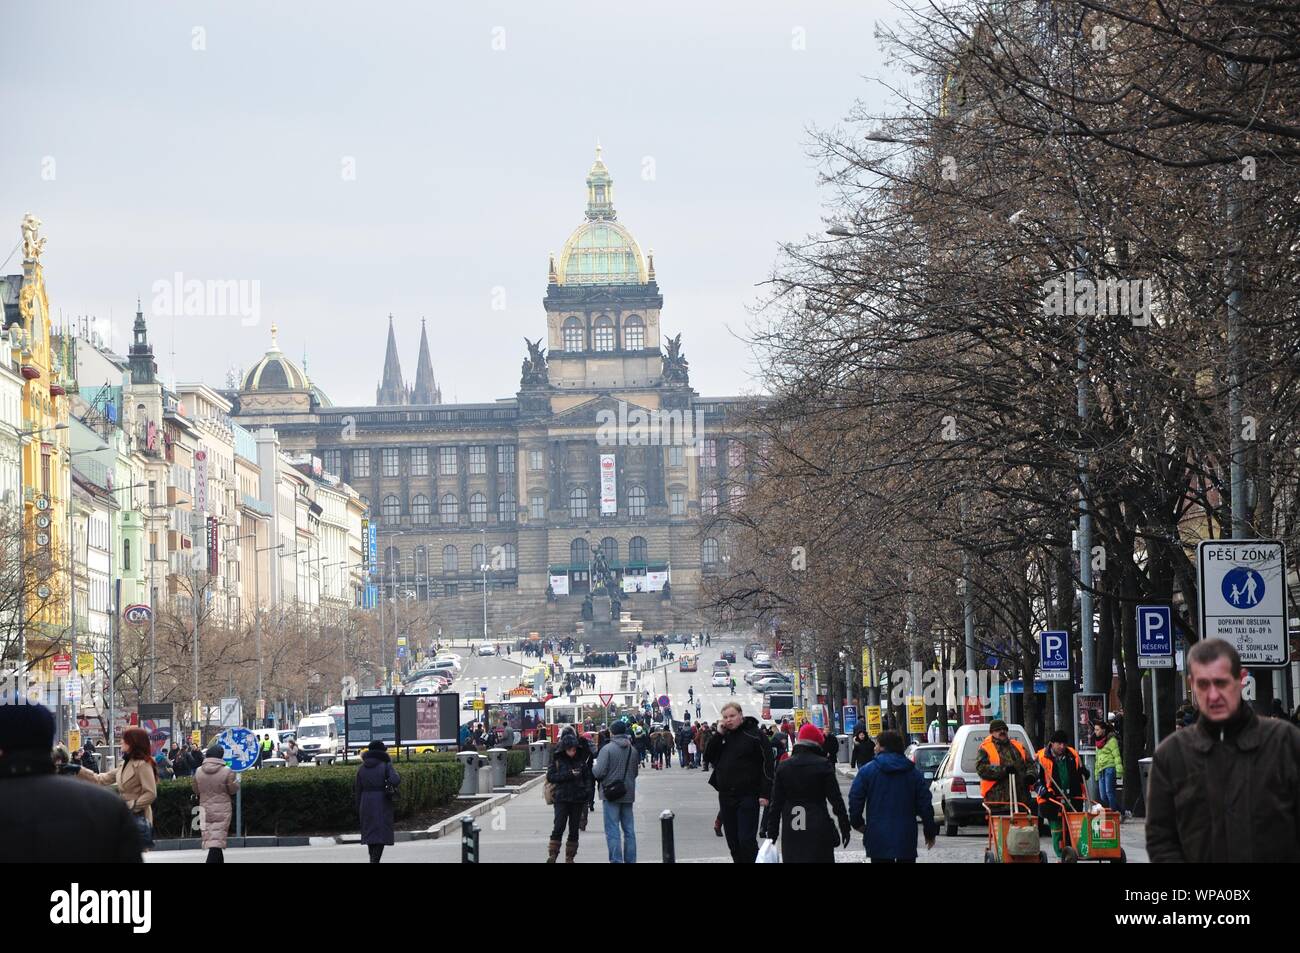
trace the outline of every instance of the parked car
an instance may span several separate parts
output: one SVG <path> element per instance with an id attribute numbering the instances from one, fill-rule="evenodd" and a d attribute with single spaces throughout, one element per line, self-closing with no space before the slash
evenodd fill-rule
<path id="1" fill-rule="evenodd" d="M 988 735 L 988 725 L 981 724 L 960 726 L 936 772 L 931 787 L 933 806 L 947 836 L 956 836 L 960 826 L 973 825 L 984 826 L 986 815 L 980 790 L 980 780 L 976 772 L 976 762 L 979 747 Z M 1012 724 L 1009 728 L 1009 737 L 1019 741 L 1031 759 L 1035 751 L 1023 726 Z"/>
<path id="2" fill-rule="evenodd" d="M 765 694 L 773 692 L 793 692 L 793 680 L 779 675 L 767 675 L 752 683 L 753 687 L 761 693 Z"/>
<path id="3" fill-rule="evenodd" d="M 711 687 L 729 687 L 731 681 L 730 676 L 726 671 L 716 669 L 711 678 Z"/>
<path id="4" fill-rule="evenodd" d="M 750 643 L 745 646 L 743 653 L 744 657 L 748 660 L 752 660 L 756 652 L 762 651 L 763 647 L 762 643 Z"/>
<path id="5" fill-rule="evenodd" d="M 306 762 L 314 760 L 333 761 L 339 752 L 342 742 L 338 735 L 335 718 L 326 713 L 315 713 L 307 716 L 300 721 L 297 728 L 301 761 Z"/>
<path id="6" fill-rule="evenodd" d="M 924 777 L 927 782 L 933 781 L 939 766 L 948 752 L 950 746 L 942 744 L 911 744 L 905 750 L 904 754 L 921 770 Z"/>
<path id="7" fill-rule="evenodd" d="M 752 662 L 755 669 L 766 670 L 770 670 L 773 668 L 773 664 L 769 657 L 764 655 L 758 655 Z"/>
<path id="8" fill-rule="evenodd" d="M 745 673 L 743 677 L 745 682 L 751 686 L 759 679 L 771 676 L 774 673 L 770 670 L 755 669 Z"/>

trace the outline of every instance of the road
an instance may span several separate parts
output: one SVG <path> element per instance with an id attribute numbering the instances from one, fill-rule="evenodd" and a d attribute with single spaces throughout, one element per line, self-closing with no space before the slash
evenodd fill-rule
<path id="1" fill-rule="evenodd" d="M 677 863 L 730 863 L 724 840 L 712 831 L 718 803 L 704 772 L 674 765 L 658 772 L 645 766 L 638 777 L 635 811 L 639 863 L 663 861 L 661 812 L 671 810 Z M 539 784 L 494 811 L 479 817 L 481 858 L 483 863 L 543 862 L 553 818 Z M 699 672 L 679 673 L 675 662 L 654 672 L 647 685 L 655 693 L 685 700 L 688 687 L 695 687 L 705 721 L 715 721 L 723 704 L 732 698 L 729 689 L 708 686 L 713 660 L 719 658 L 724 647 L 737 649 L 737 699 L 747 714 L 759 712 L 762 696 L 749 690 L 742 677 L 747 668 L 739 643 L 716 644 L 701 650 Z M 226 852 L 227 863 L 367 863 L 367 851 L 360 845 L 334 845 L 325 847 L 232 849 Z M 509 688 L 530 665 L 533 659 L 478 657 L 458 648 L 467 665 L 456 686 L 490 684 L 489 698 L 499 697 L 498 685 Z M 927 851 L 921 843 L 919 863 L 983 863 L 985 830 L 971 826 L 955 837 L 940 836 L 934 849 Z M 458 835 L 440 839 L 400 843 L 386 849 L 383 862 L 414 863 L 458 863 L 462 852 Z M 607 863 L 599 801 L 587 832 L 582 835 L 577 863 Z M 1122 836 L 1130 862 L 1146 862 L 1142 822 L 1125 823 Z M 148 863 L 196 863 L 204 860 L 204 851 L 169 851 L 147 854 Z M 850 848 L 836 851 L 837 863 L 865 861 L 861 838 L 855 833 Z M 840 777 L 840 787 L 847 803 L 850 778 Z M 1053 861 L 1050 838 L 1042 838 L 1042 848 Z"/>

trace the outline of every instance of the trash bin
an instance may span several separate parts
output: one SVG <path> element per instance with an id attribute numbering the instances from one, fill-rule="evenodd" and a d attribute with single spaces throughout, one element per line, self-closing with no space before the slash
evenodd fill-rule
<path id="1" fill-rule="evenodd" d="M 488 750 L 488 761 L 492 771 L 493 789 L 506 786 L 507 766 L 507 748 L 494 748 Z"/>
<path id="2" fill-rule="evenodd" d="M 457 759 L 463 767 L 463 781 L 458 795 L 465 796 L 478 794 L 478 753 L 473 751 L 457 753 Z"/>
<path id="3" fill-rule="evenodd" d="M 839 744 L 837 755 L 837 763 L 849 763 L 851 751 L 851 740 L 849 736 L 841 733 L 837 738 Z"/>
<path id="4" fill-rule="evenodd" d="M 529 745 L 529 769 L 536 771 L 545 770 L 545 750 L 548 746 L 543 742 L 531 742 Z"/>
<path id="5" fill-rule="evenodd" d="M 1148 795 L 1149 779 L 1153 760 L 1150 756 L 1139 760 L 1140 772 L 1143 816 L 1145 816 L 1148 799 Z"/>
<path id="6" fill-rule="evenodd" d="M 488 756 L 479 752 L 478 787 L 478 794 L 491 794 L 494 786 L 492 768 Z"/>

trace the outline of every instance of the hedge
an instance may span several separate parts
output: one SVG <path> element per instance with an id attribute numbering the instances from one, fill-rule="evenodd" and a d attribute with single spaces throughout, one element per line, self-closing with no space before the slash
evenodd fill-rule
<path id="1" fill-rule="evenodd" d="M 244 832 L 248 836 L 357 831 L 360 826 L 353 793 L 353 784 L 359 764 L 355 763 L 296 768 L 270 768 L 244 772 L 241 779 Z M 463 769 L 453 758 L 449 761 L 396 763 L 402 781 L 395 811 L 396 820 L 431 812 L 455 799 L 463 780 Z M 194 811 L 192 778 L 158 782 L 158 798 L 153 806 L 156 837 L 198 836 L 186 829 Z"/>

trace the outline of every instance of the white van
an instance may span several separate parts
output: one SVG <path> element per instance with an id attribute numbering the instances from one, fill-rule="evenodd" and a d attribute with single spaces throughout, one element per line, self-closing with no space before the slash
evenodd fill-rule
<path id="1" fill-rule="evenodd" d="M 937 770 L 930 787 L 936 818 L 940 819 L 946 836 L 956 836 L 960 826 L 976 824 L 984 827 L 986 819 L 976 766 L 979 747 L 989 735 L 988 724 L 968 724 L 959 727 L 946 755 Z M 1017 724 L 1009 724 L 1009 738 L 1020 742 L 1030 759 L 1034 758 L 1035 750 L 1024 728 Z"/>
<path id="2" fill-rule="evenodd" d="M 300 760 L 331 762 L 336 758 L 341 743 L 335 719 L 330 714 L 322 712 L 306 716 L 297 725 L 297 741 L 300 752 Z"/>

